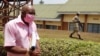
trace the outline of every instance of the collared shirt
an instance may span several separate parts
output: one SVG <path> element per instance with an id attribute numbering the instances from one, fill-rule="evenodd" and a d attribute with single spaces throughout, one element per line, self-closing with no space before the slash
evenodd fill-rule
<path id="1" fill-rule="evenodd" d="M 29 24 L 29 26 L 26 25 L 21 19 L 21 15 L 19 15 L 18 18 L 15 19 L 10 21 L 5 25 L 4 36 L 4 46 L 17 46 L 28 49 L 30 48 L 30 39 L 31 37 L 36 40 L 39 40 L 39 36 L 37 32 L 37 28 L 35 23 L 33 22 Z M 23 54 L 16 54 L 9 52 L 7 52 L 7 56 L 26 56 Z M 35 37 L 31 35 L 33 35 L 33 34 L 34 32 Z M 33 43 L 34 41 L 31 43 L 34 44 L 36 43 Z"/>
<path id="2" fill-rule="evenodd" d="M 79 18 L 80 17 L 76 16 L 71 20 L 73 21 L 73 25 L 76 29 L 77 26 L 78 29 L 79 26 L 77 20 L 79 20 Z"/>

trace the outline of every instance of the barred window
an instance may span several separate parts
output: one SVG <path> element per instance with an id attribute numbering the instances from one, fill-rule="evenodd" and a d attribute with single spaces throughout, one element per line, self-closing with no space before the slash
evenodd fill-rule
<path id="1" fill-rule="evenodd" d="M 95 24 L 89 23 L 87 29 L 88 32 L 99 33 L 100 33 L 100 24 Z"/>

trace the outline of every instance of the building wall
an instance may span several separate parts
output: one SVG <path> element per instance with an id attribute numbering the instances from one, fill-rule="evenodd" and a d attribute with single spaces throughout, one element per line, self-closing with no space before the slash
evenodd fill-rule
<path id="1" fill-rule="evenodd" d="M 35 21 L 36 24 L 43 24 L 43 21 Z"/>
<path id="2" fill-rule="evenodd" d="M 45 21 L 45 24 L 48 25 L 52 25 L 61 26 L 61 22 L 53 21 Z M 38 24 L 43 24 L 43 21 L 35 21 L 37 25 Z"/>
<path id="3" fill-rule="evenodd" d="M 36 24 L 40 24 L 44 27 L 41 28 L 48 29 L 52 29 L 63 30 L 71 30 L 72 26 L 70 26 L 73 18 L 75 15 L 76 14 L 65 14 L 62 18 L 62 20 L 60 21 L 44 21 L 46 20 L 42 21 L 40 20 L 36 21 L 35 20 Z M 100 29 L 100 15 L 89 15 L 85 14 L 87 15 L 80 14 L 79 19 L 80 17 L 80 20 L 83 24 L 84 27 L 83 28 L 84 32 L 94 32 L 99 33 L 100 31 L 99 27 Z M 49 27 L 50 27 L 51 28 L 49 28 Z M 55 27 L 56 27 L 56 28 L 55 29 Z M 71 29 L 69 29 L 69 28 L 70 28 Z M 97 30 L 96 31 L 96 29 L 97 29 Z"/>
<path id="4" fill-rule="evenodd" d="M 52 25 L 61 26 L 61 22 L 51 21 L 46 21 L 46 25 Z"/>
<path id="5" fill-rule="evenodd" d="M 72 22 L 72 20 L 75 15 L 71 14 L 69 15 L 64 15 L 64 19 L 63 22 Z M 83 23 L 85 20 L 85 15 L 80 15 L 79 17 L 81 22 Z"/>
<path id="6" fill-rule="evenodd" d="M 87 23 L 95 23 L 100 24 L 100 15 L 88 15 L 87 19 Z M 72 14 L 68 15 L 64 15 L 64 19 L 63 22 L 72 22 L 72 18 L 76 15 L 70 15 Z M 80 15 L 79 17 L 81 22 L 84 23 L 85 21 L 85 15 Z"/>
<path id="7" fill-rule="evenodd" d="M 85 32 L 89 31 L 90 32 L 98 32 L 96 33 L 100 32 L 100 28 L 99 30 L 100 26 L 100 15 L 82 15 L 82 13 L 79 17 L 81 22 L 82 22 L 84 27 L 83 28 Z M 69 24 L 64 25 L 64 27 L 68 27 L 69 28 L 65 28 L 69 30 L 70 24 L 71 21 L 72 23 L 72 20 L 75 15 L 73 14 L 69 14 L 71 15 L 64 15 L 64 21 L 63 19 L 64 24 L 65 22 Z"/>
<path id="8" fill-rule="evenodd" d="M 61 22 L 53 21 L 45 21 L 45 24 L 48 25 L 52 25 L 61 26 Z M 35 21 L 37 25 L 38 24 L 43 24 L 43 21 Z"/>
<path id="9" fill-rule="evenodd" d="M 61 29 L 61 22 L 57 21 L 47 21 L 43 20 L 45 21 L 37 20 L 39 21 L 35 21 L 37 25 L 41 25 L 41 28 L 45 29 L 49 28 L 47 29 L 59 29 L 57 30 Z"/>
<path id="10" fill-rule="evenodd" d="M 87 23 L 88 22 L 89 23 L 93 23 L 100 24 L 100 15 L 88 15 Z"/>

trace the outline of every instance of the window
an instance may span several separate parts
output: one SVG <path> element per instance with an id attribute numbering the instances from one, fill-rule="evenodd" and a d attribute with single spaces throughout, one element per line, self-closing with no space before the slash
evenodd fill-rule
<path id="1" fill-rule="evenodd" d="M 43 25 L 41 24 L 37 24 L 37 28 L 43 28 Z"/>
<path id="2" fill-rule="evenodd" d="M 88 30 L 87 28 L 88 32 L 92 32 L 92 24 L 88 24 Z"/>
<path id="3" fill-rule="evenodd" d="M 100 33 L 100 25 L 99 23 L 99 28 L 98 32 Z"/>
<path id="4" fill-rule="evenodd" d="M 73 31 L 74 27 L 72 26 L 74 26 L 72 22 L 70 22 L 69 25 L 69 31 Z"/>
<path id="5" fill-rule="evenodd" d="M 73 31 L 74 27 L 74 23 L 70 22 L 69 23 L 69 31 Z M 82 25 L 83 27 L 79 27 L 79 30 L 82 31 L 83 31 L 84 28 L 84 24 L 82 22 Z"/>
<path id="6" fill-rule="evenodd" d="M 99 33 L 100 33 L 100 24 L 90 24 L 89 22 L 88 27 L 88 29 L 87 27 L 88 32 Z"/>
<path id="7" fill-rule="evenodd" d="M 57 26 L 51 25 L 46 25 L 46 29 L 57 29 Z"/>

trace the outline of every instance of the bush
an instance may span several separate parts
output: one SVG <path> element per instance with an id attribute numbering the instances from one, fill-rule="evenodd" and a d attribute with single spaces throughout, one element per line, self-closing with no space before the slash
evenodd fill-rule
<path id="1" fill-rule="evenodd" d="M 6 56 L 7 55 L 5 50 L 2 45 L 1 47 L 0 45 L 0 56 Z"/>
<path id="2" fill-rule="evenodd" d="M 91 41 L 87 42 L 73 39 L 65 39 L 57 38 L 59 39 L 55 38 L 43 38 L 40 40 L 41 44 L 40 42 L 42 52 L 41 56 L 100 56 L 100 44 L 99 43 L 89 42 Z"/>
<path id="3" fill-rule="evenodd" d="M 0 34 L 0 45 L 3 45 L 3 36 L 4 35 Z"/>
<path id="4" fill-rule="evenodd" d="M 89 41 L 88 42 L 86 41 L 82 41 L 74 39 L 70 39 L 60 38 L 42 38 L 40 39 L 41 53 L 42 51 L 41 56 L 100 56 L 100 43 L 97 43 Z M 4 50 L 0 51 L 0 53 L 2 56 L 6 56 L 6 51 L 2 48 L 4 47 L 0 48 Z M 2 41 L 1 39 L 0 41 Z"/>
<path id="5" fill-rule="evenodd" d="M 3 47 L 3 41 L 4 43 L 3 38 L 3 34 L 0 34 L 0 56 L 6 56 L 6 52 L 4 48 Z"/>

